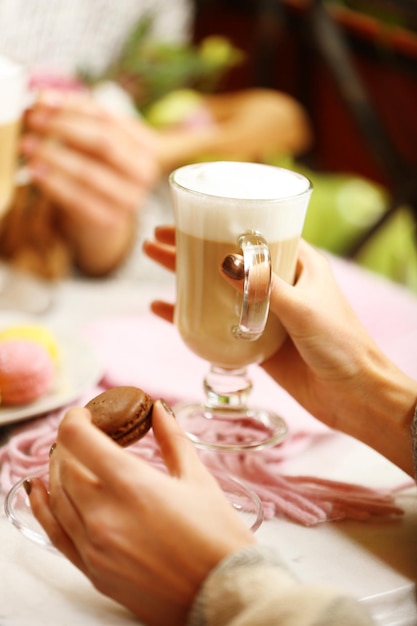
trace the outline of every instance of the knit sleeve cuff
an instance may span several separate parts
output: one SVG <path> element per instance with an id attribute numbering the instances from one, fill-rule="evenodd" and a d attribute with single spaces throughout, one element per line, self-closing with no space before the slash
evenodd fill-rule
<path id="1" fill-rule="evenodd" d="M 187 620 L 187 626 L 205 626 L 206 622 L 205 615 L 205 589 L 208 582 L 212 579 L 230 570 L 242 568 L 248 568 L 262 566 L 283 567 L 282 563 L 275 552 L 269 548 L 254 544 L 242 549 L 221 561 L 210 573 L 197 594 Z"/>

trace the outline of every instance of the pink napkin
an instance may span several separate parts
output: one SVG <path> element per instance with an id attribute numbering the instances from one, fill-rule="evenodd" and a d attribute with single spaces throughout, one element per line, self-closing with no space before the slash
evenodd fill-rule
<path id="1" fill-rule="evenodd" d="M 386 489 L 378 489 L 312 476 L 294 476 L 285 472 L 286 463 L 324 442 L 328 445 L 344 436 L 327 428 L 308 414 L 257 366 L 250 369 L 254 383 L 253 402 L 273 409 L 282 414 L 289 426 L 289 435 L 282 444 L 261 451 L 246 453 L 217 453 L 200 450 L 200 455 L 207 468 L 239 477 L 257 492 L 263 503 L 266 518 L 282 516 L 308 527 L 325 521 L 345 519 L 389 519 L 402 514 L 402 510 L 395 505 L 395 496 L 399 490 L 414 483 Z M 85 335 L 104 361 L 106 374 L 98 387 L 89 390 L 72 405 L 83 405 L 101 390 L 107 387 L 130 384 L 140 386 L 156 399 L 162 397 L 173 405 L 179 400 L 203 398 L 202 381 L 208 367 L 206 362 L 196 357 L 184 346 L 174 327 L 150 314 L 102 319 L 85 329 Z M 0 447 L 0 487 L 5 492 L 19 479 L 30 474 L 46 473 L 50 446 L 55 441 L 57 428 L 66 407 L 48 415 L 13 427 L 9 442 Z M 130 447 L 129 451 L 147 459 L 158 467 L 163 465 L 152 430 L 141 441 Z"/>
<path id="2" fill-rule="evenodd" d="M 263 504 L 265 518 L 269 519 L 275 516 L 282 516 L 308 527 L 326 521 L 346 519 L 367 520 L 377 517 L 383 519 L 401 515 L 403 511 L 395 505 L 395 495 L 400 488 L 381 490 L 346 483 L 306 476 L 286 476 L 280 470 L 280 465 L 295 454 L 299 454 L 314 442 L 315 436 L 305 433 L 291 435 L 282 445 L 264 451 L 241 454 L 216 453 L 200 451 L 200 456 L 207 467 L 215 472 L 239 477 L 257 492 Z M 5 494 L 15 482 L 28 475 L 38 475 L 46 478 L 50 446 L 55 441 L 58 426 L 66 408 L 16 428 L 7 445 L 0 447 L 0 488 Z M 164 465 L 151 430 L 141 441 L 131 446 L 129 450 L 161 469 Z M 104 388 L 97 387 L 90 393 L 85 395 L 78 404 L 82 405 Z"/>

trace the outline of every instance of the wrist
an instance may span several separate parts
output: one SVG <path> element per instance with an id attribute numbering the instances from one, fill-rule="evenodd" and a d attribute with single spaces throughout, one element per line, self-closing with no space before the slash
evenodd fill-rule
<path id="1" fill-rule="evenodd" d="M 355 437 L 376 450 L 410 475 L 414 475 L 412 431 L 412 426 L 417 400 L 417 382 L 405 374 L 380 351 L 375 349 L 368 356 L 355 391 L 356 398 L 349 402 L 349 415 L 345 417 L 350 429 L 344 428 L 345 432 Z"/>

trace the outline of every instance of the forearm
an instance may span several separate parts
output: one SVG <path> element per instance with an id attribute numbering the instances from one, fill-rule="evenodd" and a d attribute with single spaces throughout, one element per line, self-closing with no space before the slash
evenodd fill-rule
<path id="1" fill-rule="evenodd" d="M 347 626 L 371 626 L 372 621 L 364 609 L 354 600 L 329 587 L 314 585 L 303 585 L 296 582 L 274 554 L 265 548 L 255 546 L 245 549 L 226 559 L 209 575 L 196 598 L 186 626 L 243 626 L 264 625 L 289 626 L 293 624 L 300 626 L 317 626 L 329 624 L 343 624 Z"/>
<path id="2" fill-rule="evenodd" d="M 262 159 L 279 155 L 297 155 L 301 154 L 310 148 L 313 140 L 312 128 L 306 111 L 298 101 L 286 93 L 270 89 L 254 88 L 230 93 L 207 95 L 206 100 L 207 106 L 218 123 L 221 131 L 216 138 L 214 148 L 235 151 L 239 149 L 244 151 L 244 157 Z"/>
<path id="3" fill-rule="evenodd" d="M 379 350 L 376 350 L 369 355 L 357 384 L 354 389 L 349 392 L 349 402 L 341 403 L 340 412 L 337 421 L 336 427 L 373 448 L 411 476 L 415 475 L 413 459 L 412 425 L 417 399 L 417 382 L 406 375 Z"/>
<path id="4" fill-rule="evenodd" d="M 166 172 L 188 161 L 199 158 L 232 158 L 248 160 L 258 160 L 282 154 L 298 154 L 308 149 L 312 141 L 312 131 L 306 114 L 303 108 L 289 96 L 272 90 L 253 89 L 231 93 L 206 96 L 204 102 L 213 119 L 213 123 L 195 128 L 175 128 L 159 132 L 158 155 L 162 170 Z"/>

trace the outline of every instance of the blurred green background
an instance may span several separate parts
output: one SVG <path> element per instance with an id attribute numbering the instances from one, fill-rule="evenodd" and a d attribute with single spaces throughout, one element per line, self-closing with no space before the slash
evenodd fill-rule
<path id="1" fill-rule="evenodd" d="M 307 215 L 303 234 L 305 239 L 311 243 L 340 256 L 345 257 L 362 234 L 368 231 L 387 209 L 390 197 L 385 188 L 363 177 L 350 174 L 318 173 L 299 164 L 289 158 L 272 159 L 273 164 L 290 168 L 307 176 L 313 182 L 313 192 Z M 409 207 L 403 206 L 398 209 L 377 232 L 353 260 L 365 267 L 401 284 L 417 292 L 417 226 Z"/>

